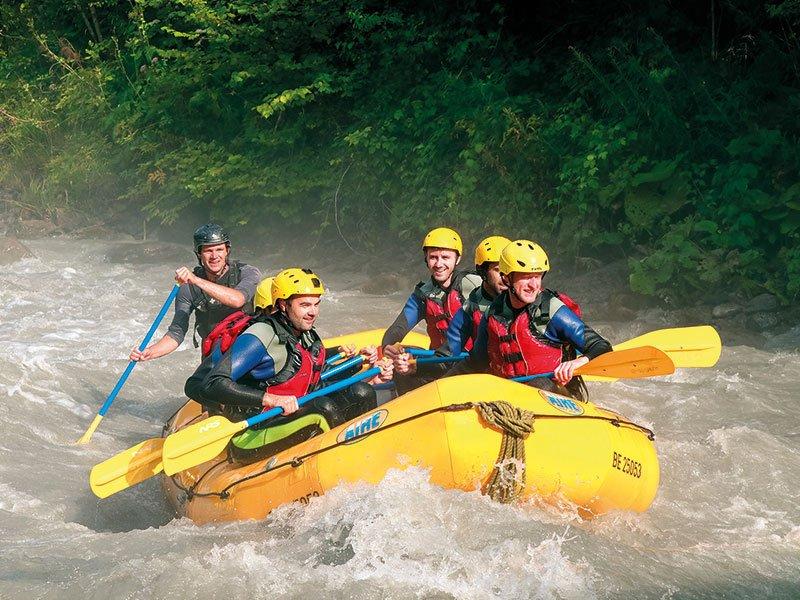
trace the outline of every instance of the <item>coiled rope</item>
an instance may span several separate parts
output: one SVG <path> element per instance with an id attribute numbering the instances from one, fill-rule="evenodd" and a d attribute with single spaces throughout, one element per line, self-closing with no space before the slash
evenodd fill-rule
<path id="1" fill-rule="evenodd" d="M 482 492 L 494 500 L 503 503 L 511 503 L 524 491 L 526 480 L 525 440 L 534 430 L 535 413 L 517 408 L 505 401 L 479 402 L 475 406 L 484 422 L 502 432 L 502 439 L 500 449 L 495 466 Z"/>

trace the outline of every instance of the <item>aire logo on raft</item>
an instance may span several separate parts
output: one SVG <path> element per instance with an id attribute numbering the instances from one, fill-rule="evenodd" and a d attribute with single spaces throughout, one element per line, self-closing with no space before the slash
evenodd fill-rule
<path id="1" fill-rule="evenodd" d="M 576 416 L 584 413 L 583 407 L 578 405 L 573 399 L 556 394 L 540 390 L 541 396 L 552 406 L 562 412 Z"/>
<path id="2" fill-rule="evenodd" d="M 386 420 L 389 414 L 387 410 L 381 409 L 353 423 L 343 430 L 337 437 L 337 442 L 344 443 L 359 441 L 360 437 L 367 433 L 375 430 L 381 427 Z"/>

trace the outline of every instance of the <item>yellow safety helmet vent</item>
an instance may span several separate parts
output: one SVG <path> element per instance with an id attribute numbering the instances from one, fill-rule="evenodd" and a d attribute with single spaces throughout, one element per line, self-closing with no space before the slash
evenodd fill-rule
<path id="1" fill-rule="evenodd" d="M 441 227 L 431 230 L 425 237 L 422 246 L 423 250 L 429 247 L 447 249 L 456 251 L 461 256 L 463 248 L 462 241 L 458 233 L 449 228 Z"/>
<path id="2" fill-rule="evenodd" d="M 292 296 L 297 295 L 322 295 L 325 291 L 322 283 L 318 276 L 308 269 L 292 268 L 283 270 L 275 277 L 272 283 L 271 290 L 272 299 L 273 303 L 280 299 L 288 299 Z"/>
<path id="3" fill-rule="evenodd" d="M 487 262 L 499 262 L 501 253 L 506 246 L 512 241 L 503 236 L 490 236 L 481 241 L 477 246 L 475 250 L 475 265 L 477 267 Z"/>
<path id="4" fill-rule="evenodd" d="M 545 252 L 539 245 L 532 241 L 523 239 L 512 242 L 505 247 L 502 251 L 499 260 L 499 266 L 501 274 L 506 275 L 515 272 L 530 273 L 541 272 L 543 273 L 549 271 L 550 267 L 548 258 Z"/>

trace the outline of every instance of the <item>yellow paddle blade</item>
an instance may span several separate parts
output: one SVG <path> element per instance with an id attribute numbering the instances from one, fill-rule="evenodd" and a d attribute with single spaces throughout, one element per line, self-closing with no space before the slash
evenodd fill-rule
<path id="1" fill-rule="evenodd" d="M 721 341 L 717 332 L 712 326 L 698 326 L 666 329 L 653 331 L 642 335 L 614 346 L 615 351 L 648 345 L 655 347 L 664 352 L 671 358 L 676 367 L 686 367 L 697 368 L 714 366 L 718 360 L 721 352 Z M 603 377 L 589 375 L 584 378 L 588 381 L 613 381 L 617 378 Z"/>
<path id="2" fill-rule="evenodd" d="M 163 467 L 166 474 L 170 475 L 196 466 L 212 459 L 222 452 L 226 447 L 231 437 L 240 431 L 247 428 L 247 421 L 232 423 L 227 419 L 221 416 L 214 416 L 203 421 L 192 425 L 170 435 L 165 439 L 162 453 Z"/>
<path id="3" fill-rule="evenodd" d="M 575 371 L 576 375 L 588 374 L 607 377 L 624 378 L 638 378 L 672 374 L 675 370 L 675 366 L 671 359 L 663 352 L 651 346 L 645 346 L 624 350 L 615 350 L 597 357 Z"/>
<path id="4" fill-rule="evenodd" d="M 94 432 L 97 428 L 101 421 L 104 416 L 97 414 L 87 430 L 82 437 L 77 440 L 76 444 L 82 445 L 89 442 Z"/>
<path id="5" fill-rule="evenodd" d="M 162 471 L 162 452 L 163 438 L 153 438 L 140 443 L 94 466 L 90 474 L 90 486 L 94 494 L 100 498 L 104 498 L 136 484 Z"/>
<path id="6" fill-rule="evenodd" d="M 676 367 L 710 367 L 715 365 L 719 359 L 721 352 L 721 341 L 718 333 L 711 325 L 666 329 L 650 332 L 637 337 L 615 346 L 614 350 L 619 350 L 645 346 L 653 346 L 665 352 L 672 360 Z"/>

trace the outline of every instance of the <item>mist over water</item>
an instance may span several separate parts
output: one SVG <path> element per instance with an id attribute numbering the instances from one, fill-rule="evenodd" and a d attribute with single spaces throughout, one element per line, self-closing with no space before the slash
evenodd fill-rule
<path id="1" fill-rule="evenodd" d="M 199 527 L 173 517 L 155 478 L 106 500 L 97 500 L 87 486 L 91 466 L 141 440 L 159 435 L 162 423 L 183 403 L 182 386 L 199 357 L 189 339 L 169 357 L 137 366 L 88 446 L 74 446 L 126 366 L 128 352 L 143 336 L 170 289 L 174 265 L 114 265 L 103 260 L 113 242 L 46 240 L 28 243 L 36 257 L 16 263 L 0 274 L 0 421 L 0 533 L 4 555 L 0 565 L 0 598 L 270 598 L 274 597 L 401 598 L 795 598 L 800 596 L 800 485 L 800 328 L 789 328 L 765 350 L 725 345 L 720 363 L 713 369 L 684 369 L 667 378 L 590 385 L 591 400 L 655 430 L 662 482 L 655 503 L 646 514 L 613 513 L 588 522 L 580 519 L 574 506 L 499 505 L 477 494 L 432 487 L 424 470 L 390 471 L 379 486 L 344 485 L 304 506 L 283 506 L 263 521 Z M 318 330 L 324 336 L 389 325 L 407 295 L 368 296 L 356 290 L 363 277 L 320 272 L 331 293 L 324 299 Z M 670 324 L 602 322 L 592 318 L 590 309 L 587 319 L 613 343 Z M 267 273 L 284 265 L 255 263 Z"/>

